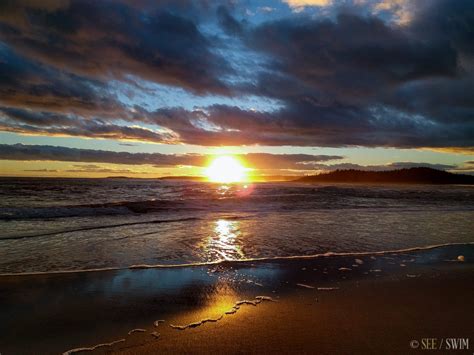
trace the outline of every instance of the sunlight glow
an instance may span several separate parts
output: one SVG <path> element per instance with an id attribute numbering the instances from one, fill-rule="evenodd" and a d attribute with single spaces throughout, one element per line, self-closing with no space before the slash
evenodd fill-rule
<path id="1" fill-rule="evenodd" d="M 221 156 L 214 159 L 206 170 L 206 176 L 208 177 L 209 181 L 221 183 L 228 183 L 241 182 L 247 179 L 246 169 L 235 157 L 229 156 Z"/>

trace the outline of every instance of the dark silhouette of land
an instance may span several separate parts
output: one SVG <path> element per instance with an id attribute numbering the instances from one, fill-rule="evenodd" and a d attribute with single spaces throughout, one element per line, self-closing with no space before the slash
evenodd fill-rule
<path id="1" fill-rule="evenodd" d="M 299 182 L 320 182 L 343 183 L 392 183 L 415 184 L 474 184 L 474 176 L 462 174 L 457 174 L 425 167 L 417 167 L 404 169 L 387 171 L 365 171 L 352 169 L 346 170 L 338 170 L 331 172 L 317 175 L 305 176 L 296 180 Z"/>
<path id="2" fill-rule="evenodd" d="M 249 179 L 254 182 L 272 182 L 285 181 L 308 182 L 350 183 L 390 183 L 413 184 L 465 184 L 469 185 L 474 184 L 474 176 L 463 174 L 457 174 L 435 169 L 424 167 L 415 167 L 396 170 L 382 171 L 370 171 L 350 169 L 346 170 L 338 170 L 326 173 L 305 176 L 301 177 L 295 176 L 274 175 L 268 176 L 253 176 Z M 164 176 L 157 178 L 158 180 L 195 181 L 209 181 L 205 176 Z M 137 177 L 115 176 L 111 176 L 107 179 L 131 179 Z"/>

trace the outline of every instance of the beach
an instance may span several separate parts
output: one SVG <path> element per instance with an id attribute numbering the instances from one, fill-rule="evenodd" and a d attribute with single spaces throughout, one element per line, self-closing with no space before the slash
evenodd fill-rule
<path id="1" fill-rule="evenodd" d="M 3 326 L 0 348 L 4 354 L 103 353 L 145 354 L 160 353 L 207 353 L 216 352 L 239 353 L 368 353 L 379 354 L 422 353 L 423 339 L 435 339 L 442 348 L 432 352 L 447 353 L 446 343 L 440 345 L 441 339 L 469 339 L 472 335 L 474 309 L 471 301 L 474 294 L 474 247 L 470 244 L 448 245 L 412 250 L 336 255 L 331 254 L 302 257 L 223 262 L 212 265 L 199 266 L 142 268 L 112 271 L 2 276 L 0 290 L 2 297 L 0 319 Z M 416 350 L 409 343 L 414 340 L 420 342 Z M 471 353 L 466 349 L 452 351 L 456 353 Z"/>
<path id="2" fill-rule="evenodd" d="M 314 292 L 303 290 L 295 290 L 294 294 L 274 302 L 269 302 L 257 307 L 249 307 L 217 324 L 211 323 L 179 333 L 166 328 L 161 331 L 163 339 L 151 342 L 145 334 L 129 345 L 124 344 L 116 352 L 122 354 L 188 353 L 256 353 L 291 353 L 326 354 L 339 353 L 362 354 L 392 354 L 423 353 L 422 348 L 413 349 L 410 341 L 434 338 L 437 342 L 435 353 L 446 353 L 446 346 L 439 348 L 441 339 L 452 338 L 472 339 L 473 315 L 474 309 L 471 300 L 474 293 L 474 278 L 472 270 L 459 273 L 443 273 L 434 278 L 368 281 L 342 284 L 343 289 L 336 292 L 324 291 Z M 452 353 L 470 353 L 468 348 L 463 350 L 453 350 Z"/>
<path id="3" fill-rule="evenodd" d="M 434 346 L 439 353 L 453 352 L 452 341 L 465 352 L 472 353 L 473 306 L 474 252 L 473 230 L 474 192 L 471 186 L 308 184 L 293 183 L 215 184 L 191 181 L 150 181 L 127 179 L 4 179 L 0 191 L 4 197 L 0 203 L 0 354 L 51 354 L 104 353 L 146 354 L 163 353 L 254 353 L 381 354 L 420 353 Z"/>
<path id="4" fill-rule="evenodd" d="M 474 354 L 474 0 L 94 0 L 0 0 L 0 355 L 189 354 L 315 354 L 319 355 Z"/>

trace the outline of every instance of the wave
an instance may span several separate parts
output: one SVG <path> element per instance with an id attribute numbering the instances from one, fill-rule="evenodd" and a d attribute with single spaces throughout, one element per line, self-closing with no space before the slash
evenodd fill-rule
<path id="1" fill-rule="evenodd" d="M 454 243 L 446 243 L 415 247 L 388 250 L 359 252 L 330 252 L 308 255 L 280 256 L 251 258 L 231 260 L 223 260 L 208 262 L 200 262 L 173 264 L 139 264 L 122 267 L 110 267 L 86 269 L 66 270 L 29 272 L 19 273 L 0 273 L 0 276 L 25 276 L 80 273 L 99 272 L 130 270 L 159 269 L 185 268 L 190 267 L 206 267 L 219 265 L 229 267 L 248 263 L 263 262 L 272 262 L 294 260 L 307 260 L 330 257 L 350 257 L 377 256 L 391 254 L 396 254 L 425 251 L 447 247 L 460 246 L 469 246 L 474 245 L 474 242 L 456 242 Z"/>
<path id="2" fill-rule="evenodd" d="M 104 229 L 120 227 L 125 226 L 139 225 L 150 224 L 157 224 L 178 222 L 182 222 L 189 221 L 198 220 L 201 218 L 195 217 L 189 217 L 185 218 L 171 219 L 160 220 L 156 220 L 137 222 L 132 222 L 116 224 L 95 226 L 76 228 L 78 229 L 71 229 L 44 233 L 32 235 L 23 235 L 6 237 L 0 238 L 0 241 L 9 240 L 15 240 L 22 239 L 35 238 L 47 236 L 64 234 L 76 232 Z"/>
<path id="3" fill-rule="evenodd" d="M 202 218 L 196 217 L 185 217 L 183 218 L 152 220 L 114 224 L 81 227 L 81 228 L 61 230 L 36 234 L 20 235 L 16 236 L 0 237 L 0 241 L 26 239 L 57 235 L 79 232 L 86 231 L 105 229 L 136 225 L 157 224 L 169 223 L 184 222 L 191 221 L 202 220 Z M 240 220 L 248 218 L 248 216 L 220 216 L 219 219 L 229 220 L 227 219 L 236 220 Z"/>
<path id="4" fill-rule="evenodd" d="M 375 207 L 380 208 L 404 208 L 411 207 L 415 208 L 421 204 L 425 207 L 430 206 L 438 208 L 449 206 L 455 206 L 470 209 L 474 209 L 474 190 L 458 189 L 451 190 L 419 187 L 415 188 L 407 187 L 403 189 L 386 186 L 373 187 L 292 185 L 260 185 L 244 193 L 236 187 L 220 191 L 212 189 L 205 185 L 200 188 L 195 188 L 175 186 L 171 192 L 157 192 L 158 199 L 135 199 L 131 196 L 120 195 L 116 192 L 112 191 L 102 198 L 125 198 L 125 201 L 56 206 L 18 207 L 13 205 L 5 208 L 0 208 L 0 220 L 8 221 L 13 220 L 45 219 L 73 217 L 89 217 L 113 215 L 142 214 L 158 212 L 233 210 L 265 210 L 357 208 Z M 54 196 L 40 198 L 54 203 Z"/>
<path id="5" fill-rule="evenodd" d="M 54 206 L 48 207 L 16 207 L 2 208 L 0 211 L 0 220 L 8 221 L 13 220 L 46 219 L 76 217 L 87 217 L 116 215 L 139 214 L 162 211 L 193 210 L 198 207 L 186 204 L 182 201 L 164 200 L 146 200 L 144 201 L 126 201 L 106 203 L 77 205 Z"/>

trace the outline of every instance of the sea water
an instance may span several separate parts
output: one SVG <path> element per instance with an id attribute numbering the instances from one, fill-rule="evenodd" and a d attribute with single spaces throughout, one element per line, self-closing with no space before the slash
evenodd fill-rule
<path id="1" fill-rule="evenodd" d="M 292 257 L 330 253 L 351 253 L 422 248 L 440 244 L 469 243 L 474 241 L 474 186 L 306 184 L 293 182 L 277 183 L 255 183 L 223 185 L 201 182 L 140 179 L 77 179 L 1 178 L 0 183 L 0 274 L 73 271 L 124 268 L 136 265 L 176 265 L 262 258 Z"/>

